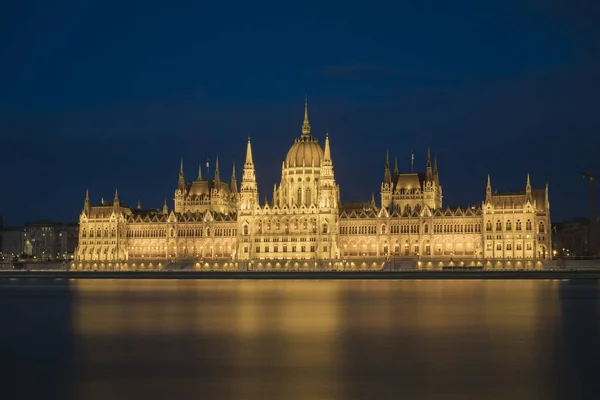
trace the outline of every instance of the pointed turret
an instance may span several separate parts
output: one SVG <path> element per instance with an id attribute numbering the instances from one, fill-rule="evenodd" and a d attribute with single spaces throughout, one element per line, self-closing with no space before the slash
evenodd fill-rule
<path id="1" fill-rule="evenodd" d="M 302 127 L 302 136 L 305 137 L 310 137 L 311 135 L 311 130 L 309 121 L 308 116 L 308 109 L 307 96 L 305 99 L 304 117 L 304 121 Z"/>
<path id="2" fill-rule="evenodd" d="M 390 169 L 389 158 L 389 151 L 386 150 L 386 159 L 385 163 L 384 180 L 384 184 L 387 184 L 391 186 L 391 182 L 392 182 Z"/>
<path id="3" fill-rule="evenodd" d="M 163 210 L 162 209 L 163 214 L 168 214 L 168 207 L 166 198 L 164 199 Z"/>
<path id="4" fill-rule="evenodd" d="M 215 164 L 214 183 L 214 187 L 218 190 L 220 190 L 221 186 L 220 173 L 219 169 L 219 165 L 218 156 L 216 158 Z"/>
<path id="5" fill-rule="evenodd" d="M 277 199 L 276 201 L 277 195 L 277 186 L 274 182 L 273 191 L 272 204 L 274 207 L 277 203 Z"/>
<path id="6" fill-rule="evenodd" d="M 433 174 L 433 178 L 434 182 L 438 187 L 439 185 L 439 176 L 438 169 L 437 156 L 434 156 L 434 161 Z"/>
<path id="7" fill-rule="evenodd" d="M 115 189 L 115 193 L 113 201 L 113 206 L 116 208 L 120 207 L 120 203 L 118 193 L 118 189 Z"/>
<path id="8" fill-rule="evenodd" d="M 372 192 L 371 205 L 371 207 L 376 208 L 376 204 L 375 199 L 374 192 Z"/>
<path id="9" fill-rule="evenodd" d="M 90 204 L 89 191 L 90 190 L 86 189 L 86 196 L 84 202 L 84 211 L 86 215 L 89 215 L 90 213 Z"/>
<path id="10" fill-rule="evenodd" d="M 240 191 L 240 206 L 242 210 L 251 210 L 259 201 L 255 172 L 252 155 L 250 137 L 248 137 L 247 147 L 246 160 L 243 170 Z"/>
<path id="11" fill-rule="evenodd" d="M 431 182 L 433 179 L 433 175 L 430 150 L 428 147 L 427 156 L 426 175 L 426 181 Z"/>
<path id="12" fill-rule="evenodd" d="M 202 181 L 202 163 L 200 163 L 198 169 L 198 175 L 197 179 L 198 181 Z"/>
<path id="13" fill-rule="evenodd" d="M 183 158 L 182 156 L 180 163 L 180 170 L 178 180 L 178 190 L 179 190 L 183 193 L 185 190 L 185 182 L 184 173 L 183 162 Z"/>
<path id="14" fill-rule="evenodd" d="M 526 200 L 532 201 L 532 188 L 530 182 L 530 177 L 529 173 L 527 173 L 526 188 Z"/>
<path id="15" fill-rule="evenodd" d="M 490 174 L 489 173 L 487 178 L 486 195 L 486 202 L 491 202 L 492 195 L 492 191 Z"/>
<path id="16" fill-rule="evenodd" d="M 248 137 L 247 148 L 245 164 L 248 165 L 253 165 L 253 161 L 251 144 L 250 137 Z"/>
<path id="17" fill-rule="evenodd" d="M 142 209 L 141 204 L 141 202 L 138 198 L 137 207 L 136 206 L 137 210 L 141 210 Z"/>
<path id="18" fill-rule="evenodd" d="M 394 173 L 394 175 L 397 176 L 399 175 L 398 160 L 397 155 L 395 158 Z"/>
<path id="19" fill-rule="evenodd" d="M 326 132 L 325 144 L 324 155 L 324 160 L 322 161 L 331 161 L 330 145 L 329 141 L 328 132 Z"/>
<path id="20" fill-rule="evenodd" d="M 231 186 L 231 192 L 235 194 L 236 192 L 237 194 L 237 183 L 235 171 L 235 162 L 234 162 L 232 167 Z"/>

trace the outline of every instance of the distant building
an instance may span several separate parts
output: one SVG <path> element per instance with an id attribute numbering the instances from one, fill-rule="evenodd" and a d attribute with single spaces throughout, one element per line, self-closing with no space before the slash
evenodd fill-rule
<path id="1" fill-rule="evenodd" d="M 78 228 L 76 224 L 66 224 L 59 223 L 49 220 L 39 220 L 35 222 L 26 224 L 23 230 L 23 251 L 26 256 L 41 260 L 70 259 L 77 245 L 78 235 Z"/>
<path id="2" fill-rule="evenodd" d="M 334 171 L 329 135 L 325 133 L 324 148 L 312 134 L 306 104 L 301 136 L 294 141 L 281 165 L 281 182 L 273 186 L 271 201 L 260 203 L 250 138 L 246 146 L 246 155 L 239 192 L 234 168 L 229 184 L 222 179 L 217 161 L 213 177 L 203 178 L 200 169 L 196 179 L 186 183 L 182 161 L 174 197 L 174 210 L 169 210 L 165 201 L 163 209 L 128 208 L 115 192 L 114 201 L 92 204 L 87 193 L 80 217 L 80 239 L 72 269 L 121 269 L 156 266 L 177 260 L 192 262 L 199 268 L 247 268 L 270 269 L 325 268 L 335 265 L 344 268 L 362 268 L 382 265 L 381 260 L 414 260 L 425 267 L 444 265 L 474 265 L 495 268 L 530 268 L 552 257 L 548 188 L 532 188 L 528 174 L 523 176 L 524 190 L 518 193 L 493 193 L 489 175 L 484 200 L 466 208 L 444 206 L 437 160 L 428 154 L 424 172 L 400 172 L 396 166 L 392 172 L 387 156 L 378 205 L 373 195 L 371 202 L 342 205 Z"/>
<path id="3" fill-rule="evenodd" d="M 589 241 L 589 219 L 583 218 L 577 218 L 569 221 L 559 222 L 554 224 L 553 247 L 557 256 L 562 257 L 579 257 L 591 255 L 591 247 Z M 600 230 L 600 221 L 597 221 L 597 226 L 596 231 Z M 596 248 L 600 247 L 598 242 Z"/>
<path id="4" fill-rule="evenodd" d="M 1 253 L 1 258 L 6 261 L 7 260 L 11 260 L 15 257 L 19 256 L 24 252 L 23 244 L 23 228 L 19 227 L 13 228 L 5 228 L 1 231 L 0 236 L 2 239 L 0 251 Z"/>

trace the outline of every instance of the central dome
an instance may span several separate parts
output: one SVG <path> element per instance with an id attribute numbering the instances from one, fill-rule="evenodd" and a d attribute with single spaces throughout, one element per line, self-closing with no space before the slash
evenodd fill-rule
<path id="1" fill-rule="evenodd" d="M 301 138 L 297 139 L 288 152 L 285 161 L 286 167 L 318 166 L 320 166 L 323 156 L 323 150 L 318 143 L 317 139 L 315 139 L 308 135 L 303 135 Z"/>

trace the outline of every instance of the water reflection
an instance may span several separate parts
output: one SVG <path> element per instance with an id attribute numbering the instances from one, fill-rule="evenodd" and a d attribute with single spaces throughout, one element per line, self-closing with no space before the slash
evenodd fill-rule
<path id="1" fill-rule="evenodd" d="M 24 320 L 15 313 L 8 320 L 24 326 L 35 324 L 37 332 L 63 345 L 51 350 L 63 357 L 57 365 L 65 372 L 59 380 L 77 399 L 184 398 L 196 397 L 222 399 L 352 399 L 377 398 L 460 399 L 540 399 L 577 398 L 596 389 L 583 382 L 599 373 L 599 327 L 598 282 L 518 281 L 215 281 L 167 280 L 163 281 L 87 280 L 72 282 L 70 288 L 61 287 L 62 301 L 46 302 L 39 308 L 62 328 L 53 332 L 51 325 Z M 38 288 L 13 291 L 28 299 L 25 315 L 36 315 Z M 12 338 L 24 329 L 9 328 Z M 23 302 L 8 300 L 13 305 Z"/>

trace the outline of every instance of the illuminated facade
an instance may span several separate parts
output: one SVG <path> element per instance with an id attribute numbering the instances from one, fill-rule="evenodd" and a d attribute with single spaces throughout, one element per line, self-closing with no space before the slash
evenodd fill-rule
<path id="1" fill-rule="evenodd" d="M 437 160 L 432 161 L 429 153 L 424 173 L 399 173 L 397 163 L 392 173 L 387 155 L 379 204 L 372 198 L 371 202 L 341 205 L 339 187 L 336 183 L 328 133 L 323 148 L 312 135 L 306 103 L 301 136 L 294 142 L 282 164 L 281 181 L 273 186 L 272 201 L 260 204 L 250 138 L 248 143 L 239 191 L 234 166 L 230 182 L 222 182 L 217 159 L 213 179 L 203 179 L 201 169 L 193 182 L 186 183 L 182 161 L 174 197 L 174 209 L 169 210 L 166 201 L 162 209 L 131 209 L 121 204 L 116 191 L 113 202 L 91 205 L 88 193 L 80 217 L 79 244 L 73 269 L 133 269 L 192 265 L 197 268 L 254 269 L 342 268 L 359 266 L 377 268 L 398 263 L 414 263 L 420 266 L 460 265 L 492 267 L 534 267 L 551 256 L 550 215 L 547 189 L 532 189 L 528 174 L 524 191 L 516 194 L 493 193 L 489 175 L 484 202 L 463 209 L 444 207 Z"/>

